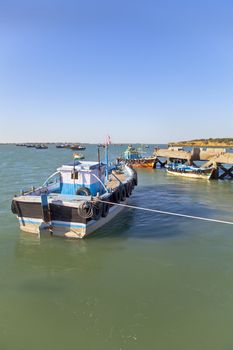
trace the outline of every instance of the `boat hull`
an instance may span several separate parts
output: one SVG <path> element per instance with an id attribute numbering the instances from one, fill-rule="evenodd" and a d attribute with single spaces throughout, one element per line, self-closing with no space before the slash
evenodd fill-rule
<path id="1" fill-rule="evenodd" d="M 58 220 L 52 220 L 50 223 L 46 224 L 42 219 L 38 218 L 18 216 L 19 224 L 22 231 L 41 235 L 44 233 L 49 231 L 51 235 L 62 237 L 73 238 L 83 238 L 91 234 L 109 222 L 125 208 L 123 206 L 112 205 L 107 216 L 106 217 L 102 217 L 98 220 L 90 220 L 86 222 L 75 221 L 73 222 Z M 121 203 L 123 204 L 127 204 L 127 200 Z"/>
<path id="2" fill-rule="evenodd" d="M 70 146 L 70 149 L 75 150 L 80 150 L 78 151 L 84 150 L 87 148 L 84 146 Z"/>
<path id="3" fill-rule="evenodd" d="M 141 158 L 137 159 L 131 159 L 127 160 L 123 159 L 118 159 L 118 161 L 123 161 L 129 166 L 133 168 L 154 168 L 155 166 L 155 158 Z"/>
<path id="4" fill-rule="evenodd" d="M 182 171 L 184 172 L 180 171 L 171 170 L 167 169 L 167 173 L 171 175 L 178 176 L 186 177 L 187 178 L 204 179 L 208 180 L 212 177 L 213 171 L 213 170 L 207 172 L 197 173 L 188 172 Z"/>

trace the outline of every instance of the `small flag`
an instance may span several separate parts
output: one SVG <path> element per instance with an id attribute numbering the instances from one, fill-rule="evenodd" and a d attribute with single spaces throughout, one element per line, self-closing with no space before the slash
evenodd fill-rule
<path id="1" fill-rule="evenodd" d="M 74 160 L 80 160 L 84 159 L 84 155 L 80 153 L 74 153 L 73 156 Z"/>
<path id="2" fill-rule="evenodd" d="M 105 145 L 110 145 L 111 143 L 111 139 L 109 135 L 107 135 L 105 141 Z"/>

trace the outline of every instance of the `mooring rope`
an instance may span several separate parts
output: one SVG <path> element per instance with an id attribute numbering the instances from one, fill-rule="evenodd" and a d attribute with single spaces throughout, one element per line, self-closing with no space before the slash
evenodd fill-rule
<path id="1" fill-rule="evenodd" d="M 104 201 L 100 199 L 100 200 L 102 203 L 106 203 L 110 205 L 115 205 L 124 207 L 132 209 L 137 209 L 155 213 L 161 214 L 174 216 L 187 218 L 192 219 L 200 220 L 205 221 L 219 223 L 224 224 L 233 225 L 233 222 L 215 219 L 208 218 L 190 215 L 178 213 L 171 212 L 154 209 L 147 208 L 130 205 L 121 203 L 114 203 L 106 201 Z"/>

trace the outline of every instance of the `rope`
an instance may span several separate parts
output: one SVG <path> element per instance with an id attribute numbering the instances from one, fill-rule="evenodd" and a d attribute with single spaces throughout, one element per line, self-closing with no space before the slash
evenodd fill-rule
<path id="1" fill-rule="evenodd" d="M 101 200 L 100 200 L 101 202 L 106 203 L 110 205 L 115 205 L 133 209 L 137 209 L 155 213 L 169 215 L 174 216 L 187 218 L 192 219 L 200 220 L 210 222 L 212 222 L 224 224 L 233 225 L 233 222 L 215 219 L 208 218 L 196 216 L 189 215 L 177 213 L 165 211 L 154 209 L 140 207 L 126 204 L 118 203 L 113 203 Z"/>
<path id="2" fill-rule="evenodd" d="M 90 218 L 93 216 L 93 207 L 92 203 L 88 201 L 83 201 L 85 202 L 81 202 L 77 210 L 78 210 L 78 215 L 85 219 Z"/>

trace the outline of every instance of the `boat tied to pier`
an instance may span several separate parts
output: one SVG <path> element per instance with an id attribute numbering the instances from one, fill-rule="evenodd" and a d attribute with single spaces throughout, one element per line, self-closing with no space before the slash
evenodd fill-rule
<path id="1" fill-rule="evenodd" d="M 17 215 L 21 230 L 34 233 L 40 233 L 44 230 L 49 230 L 52 235 L 76 238 L 82 238 L 90 234 L 108 222 L 120 212 L 125 206 L 116 205 L 120 203 L 126 204 L 129 197 L 131 196 L 133 188 L 137 185 L 137 175 L 136 171 L 125 164 L 120 164 L 109 167 L 107 163 L 93 161 L 93 162 L 74 159 L 73 162 L 63 165 L 53 174 L 47 179 L 43 185 L 35 189 L 23 192 L 13 198 L 11 208 L 13 213 Z"/>
<path id="2" fill-rule="evenodd" d="M 153 157 L 146 157 L 142 155 L 142 152 L 141 152 L 137 149 L 131 145 L 130 144 L 124 153 L 123 157 L 119 158 L 118 159 L 119 162 L 124 161 L 127 165 L 132 167 L 133 168 L 153 168 L 155 167 L 156 157 L 152 156 Z"/>
<path id="3" fill-rule="evenodd" d="M 201 179 L 205 179 L 210 180 L 213 175 L 215 168 L 213 167 L 200 167 L 184 164 L 179 163 L 175 162 L 172 162 L 165 165 L 166 170 L 168 174 L 169 174 L 186 177 L 191 178 Z"/>

